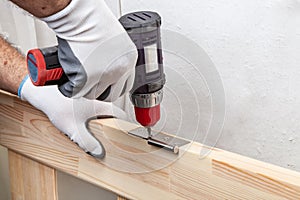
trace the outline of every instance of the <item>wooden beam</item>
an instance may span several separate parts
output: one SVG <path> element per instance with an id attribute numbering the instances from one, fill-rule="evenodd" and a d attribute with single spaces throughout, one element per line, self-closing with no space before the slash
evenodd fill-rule
<path id="1" fill-rule="evenodd" d="M 0 144 L 49 166 L 60 170 L 113 192 L 128 199 L 205 199 L 300 199 L 300 173 L 215 148 L 204 158 L 200 158 L 199 152 L 204 149 L 211 149 L 195 142 L 181 149 L 181 153 L 177 156 L 171 153 L 146 144 L 144 140 L 129 135 L 125 132 L 136 127 L 136 125 L 123 121 L 114 119 L 96 120 L 89 123 L 90 128 L 94 135 L 102 141 L 107 151 L 107 155 L 104 160 L 98 160 L 86 154 L 55 128 L 51 124 L 45 115 L 28 104 L 9 94 L 2 92 L 0 96 Z"/>
<path id="2" fill-rule="evenodd" d="M 23 156 L 10 150 L 8 152 L 9 160 L 9 164 L 11 195 L 12 200 L 57 200 L 56 179 L 56 173 L 54 169 L 41 164 Z"/>

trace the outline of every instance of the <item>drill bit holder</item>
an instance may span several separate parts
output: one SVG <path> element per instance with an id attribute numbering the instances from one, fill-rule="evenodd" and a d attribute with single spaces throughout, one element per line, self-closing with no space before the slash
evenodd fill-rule
<path id="1" fill-rule="evenodd" d="M 127 132 L 130 134 L 134 136 L 136 136 L 146 140 L 149 145 L 157 146 L 158 147 L 163 148 L 174 153 L 174 154 L 178 154 L 179 152 L 180 147 L 190 143 L 188 140 L 186 140 L 172 136 L 171 135 L 160 132 L 151 131 L 153 132 L 151 133 L 153 134 L 149 135 L 146 129 L 142 127 L 140 127 Z"/>

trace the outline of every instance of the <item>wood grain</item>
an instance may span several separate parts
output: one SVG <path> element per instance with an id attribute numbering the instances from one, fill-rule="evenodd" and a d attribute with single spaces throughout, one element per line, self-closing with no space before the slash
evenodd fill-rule
<path id="1" fill-rule="evenodd" d="M 54 169 L 41 164 L 23 156 L 10 150 L 8 152 L 9 160 L 10 182 L 11 192 L 11 196 L 12 200 L 57 200 L 56 179 L 56 173 Z"/>
<path id="2" fill-rule="evenodd" d="M 52 125 L 44 115 L 26 103 L 11 95 L 0 93 L 0 131 L 0 144 L 49 166 L 60 170 L 113 192 L 127 199 L 173 199 L 268 199 L 277 200 L 286 199 L 300 199 L 300 173 L 262 162 L 215 148 L 204 158 L 200 158 L 199 154 L 201 150 L 210 148 L 194 142 L 181 148 L 179 156 L 146 144 L 144 140 L 128 135 L 127 131 L 137 127 L 136 125 L 118 119 L 105 119 L 90 121 L 89 126 L 91 131 L 104 145 L 107 151 L 106 159 L 98 160 L 86 154 L 56 129 Z"/>

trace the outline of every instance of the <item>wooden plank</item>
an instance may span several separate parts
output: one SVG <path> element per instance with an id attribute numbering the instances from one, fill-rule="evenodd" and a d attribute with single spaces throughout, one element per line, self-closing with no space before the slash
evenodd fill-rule
<path id="1" fill-rule="evenodd" d="M 128 199 L 237 199 L 300 199 L 300 173 L 262 162 L 215 148 L 205 158 L 200 158 L 199 153 L 202 149 L 209 150 L 209 148 L 198 143 L 194 142 L 187 146 L 182 148 L 179 156 L 146 144 L 144 140 L 129 135 L 125 132 L 138 126 L 121 120 L 110 119 L 95 120 L 89 123 L 90 129 L 97 138 L 101 140 L 107 150 L 107 154 L 104 160 L 98 160 L 86 154 L 66 137 L 53 127 L 47 118 L 43 114 L 24 102 L 15 97 L 0 93 L 0 99 L 6 99 L 0 102 L 0 144 L 38 161 L 111 191 Z"/>
<path id="2" fill-rule="evenodd" d="M 10 182 L 11 192 L 11 196 L 12 200 L 57 200 L 56 181 L 56 173 L 54 169 L 47 166 L 41 164 L 23 156 L 10 150 L 8 151 L 9 159 Z"/>

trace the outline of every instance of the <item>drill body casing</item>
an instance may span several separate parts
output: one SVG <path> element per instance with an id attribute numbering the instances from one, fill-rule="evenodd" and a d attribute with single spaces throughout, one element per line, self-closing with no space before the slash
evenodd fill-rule
<path id="1" fill-rule="evenodd" d="M 155 125 L 160 118 L 160 106 L 163 96 L 163 87 L 166 81 L 163 66 L 163 61 L 161 43 L 161 35 L 160 30 L 161 22 L 161 18 L 156 12 L 141 11 L 139 12 L 131 13 L 121 17 L 120 21 L 123 26 L 136 46 L 138 53 L 138 57 L 135 70 L 135 78 L 133 87 L 130 92 L 130 97 L 135 109 L 136 119 L 142 126 L 149 127 Z"/>

